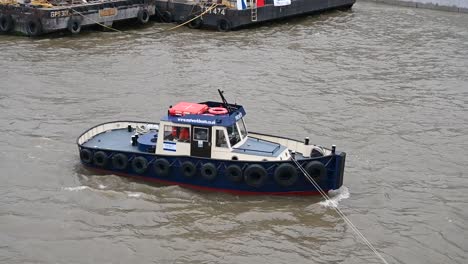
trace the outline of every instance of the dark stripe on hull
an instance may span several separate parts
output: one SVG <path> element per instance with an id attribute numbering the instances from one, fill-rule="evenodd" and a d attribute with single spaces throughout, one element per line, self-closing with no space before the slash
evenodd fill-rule
<path id="1" fill-rule="evenodd" d="M 138 180 L 154 182 L 169 185 L 176 185 L 196 190 L 215 192 L 220 192 L 227 193 L 235 195 L 269 195 L 292 196 L 313 196 L 321 194 L 317 191 L 296 191 L 274 192 L 260 192 L 248 191 L 225 189 L 208 187 L 176 182 L 167 180 L 153 178 L 151 177 L 138 176 L 131 174 L 119 172 L 103 169 L 96 168 L 88 165 L 84 163 L 81 163 L 88 169 L 102 173 L 108 174 L 112 174 L 125 177 L 138 179 Z M 328 192 L 328 189 L 323 191 Z"/>

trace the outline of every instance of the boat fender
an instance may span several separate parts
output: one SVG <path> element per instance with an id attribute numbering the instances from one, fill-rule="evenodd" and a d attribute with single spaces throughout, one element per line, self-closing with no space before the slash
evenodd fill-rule
<path id="1" fill-rule="evenodd" d="M 217 170 L 216 166 L 212 163 L 206 163 L 202 165 L 201 170 L 201 175 L 204 179 L 209 180 L 211 181 L 215 179 L 217 175 Z"/>
<path id="2" fill-rule="evenodd" d="M 112 159 L 112 166 L 117 169 L 119 170 L 123 170 L 127 168 L 128 163 L 128 159 L 126 155 L 122 153 L 118 153 L 118 154 L 113 155 L 111 161 Z"/>
<path id="3" fill-rule="evenodd" d="M 228 179 L 233 182 L 237 182 L 238 183 L 242 181 L 243 177 L 242 173 L 242 169 L 237 165 L 229 165 L 226 169 L 225 174 Z"/>
<path id="4" fill-rule="evenodd" d="M 162 14 L 162 18 L 163 22 L 169 23 L 173 22 L 173 18 L 172 14 L 168 11 L 164 11 Z"/>
<path id="5" fill-rule="evenodd" d="M 28 36 L 37 36 L 41 34 L 42 32 L 42 26 L 40 20 L 32 18 L 32 19 L 27 20 L 25 24 L 26 25 L 26 29 Z"/>
<path id="6" fill-rule="evenodd" d="M 93 155 L 91 151 L 87 149 L 82 149 L 80 152 L 80 157 L 83 162 L 89 164 L 93 161 Z"/>
<path id="7" fill-rule="evenodd" d="M 147 9 L 140 9 L 137 16 L 138 22 L 141 24 L 145 24 L 149 22 L 150 16 L 150 15 Z"/>
<path id="8" fill-rule="evenodd" d="M 223 18 L 217 21 L 217 30 L 221 32 L 227 32 L 231 30 L 232 26 L 231 22 L 227 19 Z"/>
<path id="9" fill-rule="evenodd" d="M 93 161 L 96 166 L 102 167 L 106 167 L 108 160 L 107 154 L 105 152 L 101 151 L 98 151 L 94 153 L 93 157 Z"/>
<path id="10" fill-rule="evenodd" d="M 132 168 L 135 172 L 139 174 L 143 174 L 147 170 L 148 164 L 147 160 L 143 157 L 142 156 L 138 156 L 133 159 L 131 164 Z"/>
<path id="11" fill-rule="evenodd" d="M 82 22 L 82 18 L 81 17 L 73 16 L 69 19 L 67 27 L 69 31 L 73 34 L 77 34 L 80 33 L 81 29 Z"/>
<path id="12" fill-rule="evenodd" d="M 0 14 L 0 32 L 7 33 L 11 31 L 13 29 L 14 25 L 14 21 L 11 15 L 6 15 L 2 14 L 1 16 Z"/>
<path id="13" fill-rule="evenodd" d="M 261 166 L 257 164 L 253 164 L 248 166 L 244 173 L 244 179 L 247 184 L 248 185 L 255 188 L 259 188 L 263 186 L 266 182 L 267 178 L 267 171 Z"/>
<path id="14" fill-rule="evenodd" d="M 224 115 L 228 113 L 228 110 L 226 108 L 222 107 L 211 107 L 213 108 L 209 108 L 208 112 L 211 114 L 216 115 Z"/>
<path id="15" fill-rule="evenodd" d="M 276 182 L 280 185 L 284 187 L 288 187 L 293 185 L 297 182 L 298 176 L 296 168 L 292 165 L 288 163 L 284 163 L 284 164 L 279 165 L 276 169 L 274 173 L 274 178 Z"/>
<path id="16" fill-rule="evenodd" d="M 308 163 L 307 163 L 305 167 L 306 172 L 317 182 L 323 181 L 326 175 L 327 170 L 323 163 L 322 163 L 318 161 L 312 161 Z"/>
<path id="17" fill-rule="evenodd" d="M 170 169 L 170 165 L 169 161 L 163 158 L 162 158 L 155 160 L 153 167 L 154 165 L 154 170 L 157 176 L 167 177 L 169 175 Z"/>
<path id="18" fill-rule="evenodd" d="M 181 167 L 181 171 L 184 177 L 190 178 L 194 176 L 196 172 L 196 168 L 194 164 L 193 163 L 189 161 L 186 161 L 182 163 Z"/>
<path id="19" fill-rule="evenodd" d="M 194 15 L 192 15 L 188 17 L 187 21 L 190 21 L 187 26 L 192 29 L 197 29 L 201 28 L 203 24 L 203 21 L 200 16 L 199 18 L 198 16 L 196 19 Z"/>

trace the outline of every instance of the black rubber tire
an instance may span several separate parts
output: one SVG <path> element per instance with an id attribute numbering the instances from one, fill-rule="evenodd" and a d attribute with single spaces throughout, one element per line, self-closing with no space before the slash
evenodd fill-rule
<path id="1" fill-rule="evenodd" d="M 81 149 L 80 153 L 80 157 L 81 159 L 84 163 L 88 164 L 92 163 L 93 159 L 93 155 L 92 151 L 91 151 L 87 149 Z"/>
<path id="2" fill-rule="evenodd" d="M 93 162 L 96 166 L 101 167 L 106 167 L 106 166 L 108 162 L 108 157 L 106 153 L 102 151 L 98 151 L 94 153 L 93 158 Z"/>
<path id="3" fill-rule="evenodd" d="M 200 175 L 205 179 L 210 181 L 214 180 L 217 176 L 218 172 L 216 166 L 212 163 L 206 163 L 202 165 Z"/>
<path id="4" fill-rule="evenodd" d="M 138 22 L 143 25 L 148 23 L 150 19 L 150 15 L 147 9 L 140 9 L 138 13 L 137 18 Z"/>
<path id="5" fill-rule="evenodd" d="M 170 165 L 169 161 L 163 158 L 160 158 L 155 161 L 153 165 L 156 175 L 159 176 L 165 177 L 169 176 L 170 169 Z"/>
<path id="6" fill-rule="evenodd" d="M 226 168 L 225 173 L 226 176 L 230 181 L 238 183 L 243 181 L 242 168 L 237 165 L 230 165 Z"/>
<path id="7" fill-rule="evenodd" d="M 231 30 L 232 26 L 231 22 L 227 19 L 223 18 L 217 21 L 217 30 L 221 32 L 227 32 Z"/>
<path id="8" fill-rule="evenodd" d="M 141 174 L 145 173 L 148 167 L 148 161 L 144 158 L 145 157 L 139 156 L 133 159 L 131 163 L 132 168 L 137 174 Z"/>
<path id="9" fill-rule="evenodd" d="M 125 154 L 121 153 L 116 153 L 118 154 L 113 155 L 111 159 L 112 163 L 112 166 L 116 169 L 120 170 L 124 170 L 127 168 L 128 162 L 128 158 Z"/>
<path id="10" fill-rule="evenodd" d="M 203 25 L 203 20 L 199 17 L 195 19 L 188 23 L 187 26 L 192 29 L 198 29 L 202 27 Z M 192 19 L 196 16 L 191 15 L 187 20 L 187 21 Z"/>
<path id="11" fill-rule="evenodd" d="M 324 180 L 326 176 L 327 170 L 323 163 L 322 163 L 318 161 L 312 161 L 308 163 L 307 163 L 305 167 L 306 172 L 318 183 Z"/>
<path id="12" fill-rule="evenodd" d="M 257 164 L 252 164 L 254 165 L 249 165 L 245 171 L 244 172 L 244 179 L 247 184 L 248 185 L 255 188 L 259 188 L 263 186 L 266 183 L 267 179 L 267 171 L 261 166 Z"/>
<path id="13" fill-rule="evenodd" d="M 14 21 L 11 15 L 7 15 L 1 14 L 0 17 L 0 32 L 3 33 L 7 33 L 11 31 L 14 27 Z"/>
<path id="14" fill-rule="evenodd" d="M 173 22 L 173 18 L 172 14 L 168 11 L 164 11 L 162 14 L 162 22 L 169 23 Z"/>
<path id="15" fill-rule="evenodd" d="M 193 163 L 189 161 L 186 161 L 182 163 L 181 168 L 181 172 L 184 177 L 188 178 L 192 178 L 196 173 L 196 167 Z"/>
<path id="16" fill-rule="evenodd" d="M 37 36 L 41 34 L 42 32 L 42 25 L 40 21 L 41 20 L 35 19 L 30 19 L 25 22 L 26 29 L 27 35 L 30 36 Z"/>
<path id="17" fill-rule="evenodd" d="M 274 180 L 280 185 L 284 187 L 288 187 L 293 185 L 297 182 L 298 176 L 297 170 L 296 167 L 288 163 L 283 163 L 277 167 L 274 173 Z"/>
<path id="18" fill-rule="evenodd" d="M 69 31 L 73 34 L 79 34 L 81 30 L 82 25 L 82 21 L 81 17 L 73 16 L 69 19 L 67 27 Z"/>

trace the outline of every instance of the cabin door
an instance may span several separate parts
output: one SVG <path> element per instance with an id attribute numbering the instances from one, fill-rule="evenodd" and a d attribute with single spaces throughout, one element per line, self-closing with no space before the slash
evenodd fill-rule
<path id="1" fill-rule="evenodd" d="M 210 158 L 211 156 L 211 128 L 207 127 L 201 127 L 193 126 L 192 129 L 191 153 L 191 156 L 204 157 Z"/>

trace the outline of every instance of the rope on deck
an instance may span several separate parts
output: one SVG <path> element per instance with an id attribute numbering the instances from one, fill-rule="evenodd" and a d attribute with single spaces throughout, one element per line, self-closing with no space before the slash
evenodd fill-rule
<path id="1" fill-rule="evenodd" d="M 357 228 L 346 216 L 338 207 L 337 203 L 336 206 L 332 206 L 332 207 L 336 212 L 346 223 L 361 239 L 375 254 L 384 264 L 389 264 L 370 242 Z M 318 184 L 308 173 L 302 166 L 295 158 L 293 155 L 291 158 L 295 164 L 299 169 L 312 184 L 326 200 L 331 202 L 332 205 L 333 203 L 330 198 L 325 192 Z"/>

